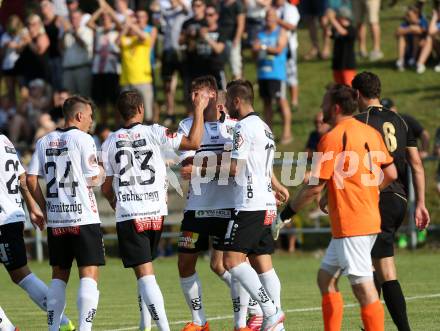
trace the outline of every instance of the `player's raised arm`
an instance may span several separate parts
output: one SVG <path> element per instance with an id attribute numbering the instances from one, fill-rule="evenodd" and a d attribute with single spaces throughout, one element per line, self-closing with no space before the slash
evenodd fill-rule
<path id="1" fill-rule="evenodd" d="M 194 108 L 194 116 L 192 125 L 188 135 L 189 137 L 183 136 L 178 150 L 196 150 L 200 148 L 200 144 L 203 136 L 203 126 L 204 120 L 203 113 L 206 108 L 211 100 L 213 99 L 215 103 L 215 93 L 206 88 L 202 88 L 200 89 L 192 91 L 192 100 Z"/>

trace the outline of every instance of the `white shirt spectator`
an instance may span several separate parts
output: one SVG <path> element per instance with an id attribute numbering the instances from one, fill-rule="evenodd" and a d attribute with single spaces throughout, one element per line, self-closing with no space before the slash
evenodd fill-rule
<path id="1" fill-rule="evenodd" d="M 259 20 L 264 19 L 266 14 L 266 8 L 257 2 L 257 0 L 247 0 L 246 3 L 246 7 L 247 11 L 246 16 L 249 18 Z"/>
<path id="2" fill-rule="evenodd" d="M 19 53 L 14 49 L 6 47 L 7 44 L 12 41 L 19 43 L 21 38 L 19 35 L 18 35 L 14 37 L 9 34 L 10 33 L 5 32 L 1 37 L 0 44 L 1 49 L 5 49 L 5 53 L 3 57 L 2 66 L 2 70 L 10 70 L 14 68 L 15 64 L 19 57 Z"/>
<path id="3" fill-rule="evenodd" d="M 179 41 L 180 34 L 183 23 L 190 17 L 190 11 L 188 11 L 190 7 L 190 2 L 186 1 L 183 1 L 186 9 L 180 6 L 172 8 L 169 0 L 163 0 L 160 2 L 161 6 L 161 10 L 162 18 L 161 22 L 163 34 L 164 35 L 163 42 L 163 46 L 164 50 L 177 50 L 180 48 Z"/>
<path id="4" fill-rule="evenodd" d="M 291 24 L 297 27 L 300 19 L 300 15 L 298 10 L 297 7 L 291 4 L 286 1 L 283 6 L 277 8 L 277 13 L 278 17 L 290 24 Z M 297 33 L 295 29 L 294 31 L 290 31 L 288 35 L 289 41 L 289 47 L 291 50 L 295 50 L 298 48 L 298 44 Z"/>
<path id="5" fill-rule="evenodd" d="M 107 32 L 106 33 L 102 27 L 98 27 L 95 32 L 95 42 L 92 69 L 92 74 L 115 73 L 119 74 L 120 72 L 119 56 L 120 50 L 116 42 L 118 35 L 118 31 L 112 30 Z"/>
<path id="6" fill-rule="evenodd" d="M 91 63 L 93 52 L 93 31 L 86 26 L 82 26 L 78 29 L 77 33 L 80 39 L 85 43 L 85 48 L 77 42 L 72 32 L 66 32 L 63 39 L 64 46 L 63 67 L 66 68 L 81 66 Z"/>

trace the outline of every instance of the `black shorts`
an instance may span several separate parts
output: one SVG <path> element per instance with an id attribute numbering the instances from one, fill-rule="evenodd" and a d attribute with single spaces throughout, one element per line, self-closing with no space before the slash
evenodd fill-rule
<path id="1" fill-rule="evenodd" d="M 179 55 L 177 51 L 173 50 L 164 50 L 162 54 L 162 68 L 161 72 L 162 80 L 166 81 L 170 81 L 174 73 L 183 71 L 182 70 L 182 63 L 179 57 Z"/>
<path id="2" fill-rule="evenodd" d="M 276 211 L 241 211 L 233 214 L 233 219 L 229 222 L 227 230 L 223 240 L 219 245 L 219 250 L 227 251 L 240 252 L 249 255 L 253 254 L 260 255 L 273 254 L 275 247 L 275 243 L 272 236 L 271 229 L 271 225 L 276 217 Z"/>
<path id="3" fill-rule="evenodd" d="M 305 1 L 301 1 L 299 7 L 299 11 L 300 9 L 301 16 L 307 16 L 320 17 L 324 16 L 328 7 L 328 0 L 307 0 Z"/>
<path id="4" fill-rule="evenodd" d="M 24 222 L 17 222 L 13 223 L 7 224 L 0 226 L 0 261 L 4 264 L 5 268 L 9 271 L 15 270 L 27 265 L 27 256 L 26 249 L 23 236 L 24 226 Z"/>
<path id="5" fill-rule="evenodd" d="M 394 246 L 395 234 L 405 218 L 407 207 L 407 202 L 401 197 L 393 193 L 389 192 L 380 194 L 380 200 L 379 205 L 381 217 L 381 233 L 378 234 L 376 241 L 372 249 L 371 256 L 377 259 L 394 256 Z"/>
<path id="6" fill-rule="evenodd" d="M 95 103 L 100 106 L 108 105 L 113 105 L 115 104 L 119 94 L 119 75 L 117 74 L 105 73 L 107 74 L 94 74 L 92 77 L 92 96 Z"/>
<path id="7" fill-rule="evenodd" d="M 130 220 L 119 222 L 117 224 L 117 230 L 119 250 L 122 261 L 125 268 L 132 268 L 147 263 L 152 262 L 157 256 L 157 249 L 161 237 L 163 226 L 163 217 L 156 221 L 157 223 L 157 230 L 153 230 L 148 221 L 143 222 L 144 226 L 142 227 L 136 226 L 135 220 Z"/>
<path id="8" fill-rule="evenodd" d="M 212 244 L 214 249 L 219 250 L 219 245 L 224 237 L 230 220 L 231 222 L 233 210 L 231 209 L 220 209 L 216 210 L 197 210 L 199 211 L 190 210 L 184 212 L 184 218 L 181 225 L 178 243 L 178 252 L 183 253 L 197 253 L 201 251 L 205 251 L 209 249 L 209 237 L 211 236 L 213 240 Z"/>
<path id="9" fill-rule="evenodd" d="M 276 80 L 258 80 L 259 89 L 259 93 L 261 98 L 267 100 L 273 100 L 284 99 L 286 96 L 286 84 L 284 81 Z"/>
<path id="10" fill-rule="evenodd" d="M 59 267 L 62 269 L 70 269 L 75 258 L 78 267 L 93 266 L 98 266 L 105 265 L 105 253 L 103 240 L 103 236 L 100 224 L 90 224 L 86 225 L 57 228 L 47 228 L 47 236 L 49 252 L 49 257 L 50 265 Z"/>

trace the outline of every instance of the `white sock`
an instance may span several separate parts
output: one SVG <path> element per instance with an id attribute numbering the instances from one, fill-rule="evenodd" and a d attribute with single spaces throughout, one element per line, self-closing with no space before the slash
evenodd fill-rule
<path id="1" fill-rule="evenodd" d="M 249 300 L 248 307 L 248 311 L 250 315 L 257 315 L 262 316 L 263 314 L 263 313 L 260 306 L 258 302 L 254 300 L 250 297 Z"/>
<path id="2" fill-rule="evenodd" d="M 250 297 L 249 293 L 246 290 L 236 278 L 233 277 L 231 287 L 231 294 L 233 307 L 234 319 L 235 328 L 242 328 L 246 327 L 247 310 L 248 304 Z"/>
<path id="3" fill-rule="evenodd" d="M 142 298 L 141 294 L 140 285 L 138 281 L 138 301 L 140 313 L 140 320 L 139 329 L 143 331 L 143 330 L 152 328 L 151 327 L 151 316 L 148 310 L 147 306 Z"/>
<path id="4" fill-rule="evenodd" d="M 165 310 L 163 296 L 158 284 L 154 275 L 148 275 L 138 279 L 138 286 L 140 289 L 141 294 L 151 316 L 151 319 L 154 320 L 159 330 L 164 331 L 168 331 L 170 330 Z"/>
<path id="5" fill-rule="evenodd" d="M 276 270 L 272 268 L 272 269 L 264 273 L 258 275 L 261 282 L 266 290 L 267 290 L 268 294 L 273 301 L 276 307 L 280 309 L 281 309 L 281 297 L 280 299 L 281 291 L 281 284 L 279 279 L 275 271 Z"/>
<path id="6" fill-rule="evenodd" d="M 99 298 L 99 292 L 97 288 L 97 283 L 94 279 L 87 277 L 82 277 L 80 281 L 77 298 L 77 306 L 79 314 L 79 330 L 83 331 L 87 331 L 92 330 L 92 324 L 96 314 Z"/>
<path id="7" fill-rule="evenodd" d="M 202 292 L 201 283 L 197 273 L 189 277 L 184 278 L 180 278 L 181 287 L 185 297 L 187 304 L 191 311 L 192 317 L 192 322 L 197 325 L 202 326 L 206 325 L 206 318 L 203 307 L 202 302 Z"/>
<path id="8" fill-rule="evenodd" d="M 266 291 L 263 285 L 262 285 L 256 272 L 249 264 L 244 262 L 229 270 L 229 271 L 234 279 L 235 277 L 248 292 L 252 298 L 258 302 L 263 312 L 263 315 L 266 317 L 270 316 L 276 313 L 276 307 L 271 300 Z"/>
<path id="9" fill-rule="evenodd" d="M 14 326 L 8 318 L 2 308 L 0 306 L 0 330 L 3 331 L 15 331 L 15 327 Z"/>
<path id="10" fill-rule="evenodd" d="M 47 285 L 34 274 L 31 273 L 21 280 L 18 284 L 23 290 L 27 292 L 28 295 L 35 304 L 41 309 L 45 312 L 47 311 L 47 295 L 48 289 Z M 69 323 L 69 319 L 63 314 L 61 317 L 61 321 L 60 324 L 63 325 Z"/>
<path id="11" fill-rule="evenodd" d="M 219 275 L 219 278 L 226 283 L 226 284 L 230 289 L 231 287 L 232 279 L 231 274 L 227 271 L 226 271 L 221 275 Z"/>
<path id="12" fill-rule="evenodd" d="M 60 326 L 61 317 L 64 311 L 66 303 L 66 283 L 59 279 L 52 279 L 49 287 L 47 293 L 47 320 L 49 331 L 58 331 Z"/>

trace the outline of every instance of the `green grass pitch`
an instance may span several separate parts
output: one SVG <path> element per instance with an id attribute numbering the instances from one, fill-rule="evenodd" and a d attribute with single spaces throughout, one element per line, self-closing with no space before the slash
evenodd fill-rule
<path id="1" fill-rule="evenodd" d="M 315 284 L 316 273 L 321 257 L 320 253 L 301 253 L 288 256 L 280 254 L 275 255 L 274 264 L 282 283 L 282 299 L 283 309 L 287 312 L 286 330 L 322 330 L 319 292 Z M 440 253 L 423 250 L 413 253 L 400 251 L 397 258 L 399 275 L 405 295 L 408 299 L 408 311 L 413 330 L 421 330 L 425 331 L 440 330 Z M 101 294 L 94 330 L 137 330 L 139 316 L 137 302 L 135 277 L 132 271 L 124 269 L 119 259 L 109 258 L 106 266 L 102 268 L 99 286 Z M 36 307 L 22 290 L 9 280 L 6 271 L 2 270 L 0 274 L 0 301 L 3 308 L 15 324 L 23 331 L 46 330 L 45 314 Z M 206 314 L 210 318 L 211 330 L 233 330 L 231 304 L 228 290 L 223 282 L 209 270 L 209 263 L 201 257 L 197 268 L 203 284 L 203 298 Z M 190 319 L 190 314 L 183 297 L 178 279 L 176 258 L 168 258 L 155 261 L 155 267 L 158 281 L 164 295 L 167 314 L 173 330 L 180 330 L 184 323 Z M 343 330 L 360 330 L 361 323 L 359 315 L 359 309 L 349 288 L 347 279 L 343 278 L 340 282 L 345 305 Z M 67 294 L 67 307 L 66 312 L 71 319 L 77 321 L 76 304 L 76 294 L 78 283 L 77 271 L 73 268 Z M 46 263 L 30 263 L 32 270 L 46 282 L 50 280 L 50 268 Z M 386 330 L 396 330 L 388 314 L 386 314 Z"/>

